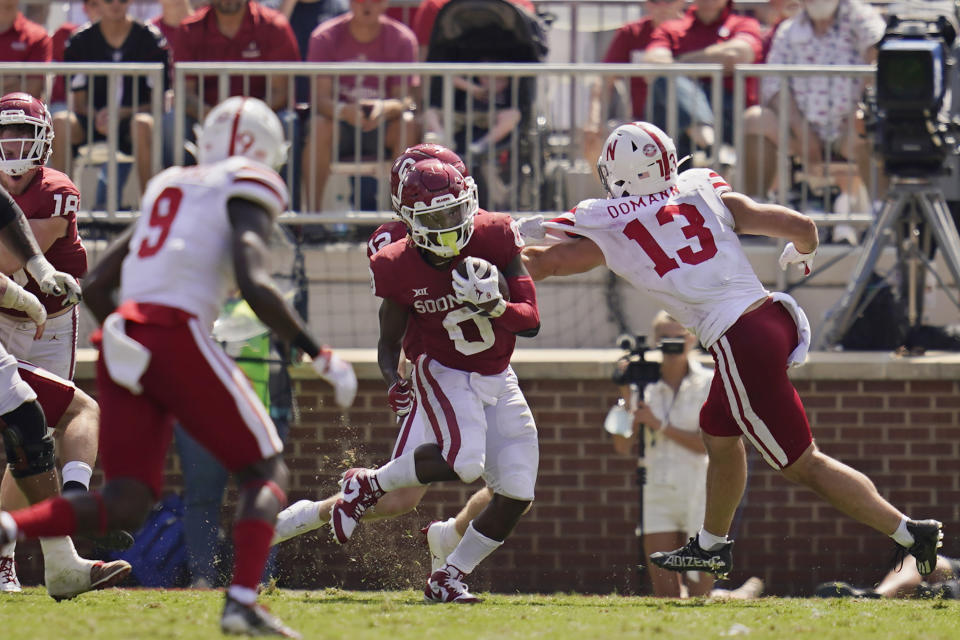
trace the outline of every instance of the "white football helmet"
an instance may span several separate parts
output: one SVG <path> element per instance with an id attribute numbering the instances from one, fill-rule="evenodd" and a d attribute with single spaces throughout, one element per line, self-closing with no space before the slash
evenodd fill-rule
<path id="1" fill-rule="evenodd" d="M 678 167 L 676 147 L 672 139 L 656 126 L 646 122 L 632 122 L 617 127 L 606 140 L 597 164 L 600 179 L 611 197 L 639 196 L 662 192 L 671 188 L 677 183 Z"/>
<path id="2" fill-rule="evenodd" d="M 4 140 L 0 148 L 0 171 L 12 176 L 22 175 L 34 168 L 42 166 L 47 162 L 51 152 L 54 132 L 50 114 L 44 103 L 29 94 L 18 92 L 5 95 L 0 100 L 0 131 Z M 3 131 L 8 127 L 12 128 L 7 131 Z"/>
<path id="3" fill-rule="evenodd" d="M 197 159 L 199 164 L 210 164 L 237 155 L 246 157 L 278 170 L 285 163 L 288 147 L 281 122 L 275 113 L 261 100 L 249 97 L 235 96 L 223 101 L 210 111 L 197 135 Z"/>

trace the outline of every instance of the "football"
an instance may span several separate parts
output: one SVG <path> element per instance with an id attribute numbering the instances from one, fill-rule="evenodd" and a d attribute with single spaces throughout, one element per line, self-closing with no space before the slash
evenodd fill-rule
<path id="1" fill-rule="evenodd" d="M 498 269 L 499 281 L 499 290 L 504 300 L 510 302 L 510 295 L 508 283 L 502 272 Z M 478 272 L 479 277 L 486 277 L 489 273 L 490 269 L 493 265 L 488 261 L 481 258 L 474 258 L 474 261 L 480 263 L 481 268 Z M 463 277 L 468 277 L 466 260 L 463 260 L 455 267 L 455 271 Z"/>

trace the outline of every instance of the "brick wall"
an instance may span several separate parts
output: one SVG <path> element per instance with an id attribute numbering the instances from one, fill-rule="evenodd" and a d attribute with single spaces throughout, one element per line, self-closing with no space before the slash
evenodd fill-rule
<path id="1" fill-rule="evenodd" d="M 472 588 L 504 591 L 644 592 L 647 586 L 637 577 L 638 547 L 634 534 L 637 512 L 633 457 L 614 455 L 610 441 L 599 425 L 616 396 L 606 378 L 612 355 L 555 355 L 553 360 L 529 356 L 515 365 L 541 431 L 541 464 L 536 503 L 504 547 L 484 563 L 471 580 Z M 814 355 L 812 364 L 798 370 L 795 381 L 808 410 L 818 444 L 824 450 L 870 475 L 883 495 L 913 517 L 937 517 L 947 525 L 944 553 L 959 555 L 960 493 L 960 359 L 947 364 L 929 359 L 897 364 L 861 356 Z M 808 596 L 817 582 L 840 579 L 866 584 L 878 580 L 889 564 L 893 542 L 840 514 L 809 491 L 789 484 L 753 454 L 747 498 L 738 517 L 734 585 L 753 574 L 765 579 L 769 593 Z M 300 588 L 387 588 L 419 586 L 427 571 L 427 554 L 417 530 L 432 519 L 451 517 L 475 488 L 449 483 L 431 488 L 417 512 L 392 521 L 363 524 L 351 544 L 342 549 L 326 541 L 327 529 L 280 546 L 281 585 Z M 362 381 L 356 406 L 344 416 L 332 408 L 332 397 L 325 386 L 304 373 L 296 381 L 301 414 L 300 424 L 292 428 L 287 457 L 293 480 L 290 500 L 321 497 L 335 491 L 338 474 L 349 465 L 382 462 L 389 453 L 396 432 L 370 357 L 357 367 Z M 40 578 L 35 544 L 23 544 L 17 554 L 23 579 L 32 583 Z M 178 490 L 181 481 L 175 459 L 169 459 L 170 490 Z"/>

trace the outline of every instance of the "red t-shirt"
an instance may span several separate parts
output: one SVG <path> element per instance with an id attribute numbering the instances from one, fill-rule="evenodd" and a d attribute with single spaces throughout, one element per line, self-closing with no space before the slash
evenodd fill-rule
<path id="1" fill-rule="evenodd" d="M 44 27 L 25 18 L 22 13 L 18 13 L 11 27 L 6 31 L 0 34 L 0 62 L 49 62 L 52 58 L 52 42 Z"/>
<path id="2" fill-rule="evenodd" d="M 70 274 L 79 279 L 87 272 L 87 256 L 77 231 L 76 213 L 80 203 L 79 191 L 70 178 L 60 171 L 44 166 L 37 170 L 26 190 L 20 195 L 10 194 L 23 211 L 27 219 L 45 219 L 61 216 L 67 220 L 66 232 L 48 248 L 44 255 L 55 268 Z M 52 296 L 41 293 L 37 282 L 29 276 L 25 289 L 37 296 L 49 314 L 57 313 L 65 307 L 63 296 Z M 6 308 L 3 313 L 25 317 L 27 314 Z"/>
<path id="3" fill-rule="evenodd" d="M 347 13 L 321 23 L 311 34 L 306 62 L 373 62 L 412 63 L 418 61 L 416 38 L 407 26 L 385 16 L 380 16 L 380 35 L 370 42 L 360 42 L 350 33 L 349 24 L 353 14 Z M 340 76 L 338 100 L 355 103 L 360 100 L 385 97 L 380 94 L 380 78 L 373 75 L 363 76 L 363 86 L 357 87 L 357 76 Z M 402 86 L 404 76 L 392 75 L 385 78 L 387 96 L 393 95 L 394 89 Z M 418 86 L 418 77 L 406 77 L 407 87 Z"/>
<path id="4" fill-rule="evenodd" d="M 652 18 L 646 17 L 626 24 L 617 30 L 603 60 L 604 63 L 635 63 L 641 61 L 633 58 L 643 54 L 651 40 L 655 28 Z M 632 103 L 633 107 L 632 116 L 637 119 L 644 120 L 647 94 L 647 83 L 643 78 L 633 77 L 630 83 Z"/>
<path id="5" fill-rule="evenodd" d="M 411 25 L 420 46 L 426 47 L 429 43 L 430 37 L 436 17 L 442 7 L 447 4 L 450 0 L 422 0 L 413 18 Z M 536 12 L 534 4 L 528 0 L 508 0 L 511 2 L 526 9 L 532 13 Z"/>
<path id="6" fill-rule="evenodd" d="M 221 33 L 217 24 L 216 15 L 211 6 L 204 6 L 183 20 L 176 35 L 173 49 L 176 62 L 292 62 L 301 60 L 295 36 L 286 18 L 279 12 L 251 1 L 247 3 L 247 8 L 240 30 L 233 38 L 228 38 Z M 219 103 L 218 80 L 215 76 L 205 76 L 204 81 L 204 102 L 213 105 Z M 249 96 L 266 99 L 266 78 L 262 76 L 249 76 Z M 244 77 L 235 76 L 230 79 L 229 95 L 243 95 Z"/>
<path id="7" fill-rule="evenodd" d="M 412 241 L 393 242 L 372 255 L 370 265 L 375 296 L 389 299 L 408 309 L 409 315 L 407 332 L 416 331 L 422 351 L 447 367 L 488 375 L 500 373 L 508 367 L 515 345 L 516 335 L 500 326 L 498 319 L 489 319 L 472 312 L 454 297 L 452 285 L 452 274 L 455 267 L 467 256 L 482 257 L 495 265 L 502 271 L 521 252 L 522 246 L 515 233 L 510 216 L 500 213 L 479 212 L 474 219 L 474 232 L 459 257 L 442 268 L 435 268 L 426 261 Z"/>
<path id="8" fill-rule="evenodd" d="M 696 17 L 696 8 L 691 6 L 682 18 L 664 22 L 653 32 L 648 49 L 659 47 L 668 48 L 675 58 L 683 54 L 704 49 L 711 45 L 731 40 L 736 37 L 746 40 L 752 47 L 754 54 L 754 62 L 762 61 L 763 49 L 762 32 L 759 22 L 754 18 L 733 13 L 732 0 L 726 6 L 718 18 L 712 24 L 705 24 Z M 747 79 L 746 87 L 748 104 L 755 104 L 757 100 L 757 78 Z M 733 76 L 726 76 L 724 82 L 725 91 L 733 91 Z"/>
<path id="9" fill-rule="evenodd" d="M 52 61 L 62 62 L 64 58 L 64 52 L 67 41 L 72 33 L 77 29 L 78 25 L 71 23 L 63 23 L 55 32 L 51 38 L 52 46 Z M 66 101 L 65 79 L 63 75 L 57 75 L 54 80 L 51 91 L 50 104 Z"/>

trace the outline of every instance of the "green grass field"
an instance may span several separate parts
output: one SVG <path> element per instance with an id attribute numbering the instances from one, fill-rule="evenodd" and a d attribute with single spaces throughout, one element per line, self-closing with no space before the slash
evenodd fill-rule
<path id="1" fill-rule="evenodd" d="M 539 640 L 616 640 L 622 638 L 711 638 L 851 640 L 952 640 L 960 637 L 960 601 L 897 601 L 764 598 L 756 601 L 718 602 L 703 600 L 672 601 L 633 597 L 564 595 L 546 596 L 484 595 L 485 603 L 475 606 L 425 605 L 418 592 L 352 592 L 331 589 L 320 591 L 273 590 L 261 600 L 306 638 L 354 640 L 447 640 Z M 203 639 L 220 636 L 218 624 L 223 595 L 216 591 L 114 590 L 87 594 L 69 602 L 55 603 L 42 588 L 29 588 L 22 593 L 0 596 L 0 638 L 7 640 L 32 640 L 82 638 L 101 640 L 149 638 Z"/>

